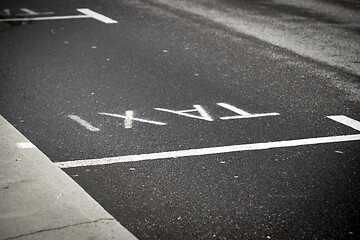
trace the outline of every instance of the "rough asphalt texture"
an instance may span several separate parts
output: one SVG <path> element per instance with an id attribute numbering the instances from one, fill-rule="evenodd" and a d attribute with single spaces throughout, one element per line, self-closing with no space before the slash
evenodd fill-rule
<path id="1" fill-rule="evenodd" d="M 340 50 L 333 63 L 321 59 L 334 52 L 329 48 L 317 57 L 309 56 L 308 52 L 317 51 L 319 46 L 304 45 L 302 54 L 286 46 L 272 45 L 271 39 L 278 34 L 289 33 L 282 38 L 291 45 L 297 44 L 290 41 L 298 36 L 315 41 L 313 35 L 326 36 L 327 32 L 323 27 L 313 33 L 292 31 L 291 26 L 312 30 L 308 25 L 323 23 L 330 24 L 333 15 L 317 16 L 306 8 L 272 1 L 258 1 L 256 5 L 244 0 L 240 4 L 233 1 L 192 1 L 192 8 L 184 0 L 177 4 L 161 1 L 64 1 L 53 3 L 38 1 L 1 1 L 0 9 L 10 9 L 14 13 L 25 7 L 39 11 L 54 11 L 56 15 L 77 15 L 76 8 L 85 7 L 117 20 L 118 24 L 107 25 L 92 19 L 33 22 L 22 25 L 0 24 L 0 113 L 50 158 L 54 162 L 239 144 L 352 134 L 357 131 L 325 118 L 330 115 L 344 115 L 360 121 L 358 59 L 352 59 L 358 36 L 358 18 L 349 30 L 335 27 L 337 35 L 346 32 L 328 44 Z M 310 239 L 354 239 L 360 235 L 359 206 L 360 179 L 359 142 L 348 142 L 322 145 L 183 158 L 68 169 L 64 170 L 111 214 L 139 239 Z M 239 18 L 226 9 L 242 14 L 244 21 L 268 29 L 268 24 L 279 31 L 266 40 L 233 27 L 232 21 Z M 222 101 L 252 113 L 279 112 L 279 116 L 249 119 L 223 120 L 219 118 L 235 114 L 216 105 Z M 200 105 L 214 118 L 213 122 L 157 111 L 153 108 L 179 110 L 192 109 L 194 104 Z M 134 111 L 135 117 L 168 123 L 163 126 L 137 122 L 129 129 L 124 129 L 124 120 L 97 114 L 104 112 L 124 115 L 129 110 Z M 69 118 L 69 114 L 77 115 L 101 130 L 92 133 Z M 230 18 L 229 25 L 203 14 L 205 9 Z M 351 38 L 353 42 L 343 51 L 344 42 Z M 359 11 L 356 7 L 349 9 L 345 0 L 341 6 L 352 11 Z M 287 22 L 283 29 L 276 28 L 276 23 Z M 262 24 L 256 21 L 263 15 Z M 265 24 L 270 18 L 275 23 Z M 350 63 L 347 68 L 341 61 Z"/>

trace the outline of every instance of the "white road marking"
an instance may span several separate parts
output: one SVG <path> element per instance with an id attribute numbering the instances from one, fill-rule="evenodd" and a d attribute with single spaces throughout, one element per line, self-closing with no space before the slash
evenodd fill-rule
<path id="1" fill-rule="evenodd" d="M 260 143 L 236 145 L 229 146 L 194 149 L 174 151 L 155 153 L 135 155 L 123 156 L 107 158 L 95 159 L 81 160 L 62 162 L 55 163 L 61 168 L 67 168 L 100 165 L 129 162 L 153 160 L 194 156 L 199 156 L 215 154 L 259 150 L 279 148 L 302 146 L 319 144 L 355 141 L 360 140 L 360 134 L 356 134 L 352 135 L 343 135 L 339 136 L 323 137 L 302 139 L 282 141 Z M 353 128 L 359 130 L 360 122 L 348 118 L 344 116 L 330 116 L 329 118 Z"/>
<path id="2" fill-rule="evenodd" d="M 117 23 L 118 22 L 114 20 L 105 16 L 95 12 L 91 10 L 86 8 L 81 8 L 83 9 L 78 9 L 76 10 L 86 15 L 99 21 L 103 22 L 107 24 Z"/>
<path id="3" fill-rule="evenodd" d="M 352 128 L 356 130 L 360 131 L 360 122 L 345 116 L 341 115 L 337 116 L 328 116 L 328 118 L 329 118 L 340 123 Z"/>
<path id="4" fill-rule="evenodd" d="M 126 111 L 125 114 L 124 127 L 128 129 L 131 128 L 132 128 L 132 127 L 133 111 Z"/>
<path id="5" fill-rule="evenodd" d="M 17 143 L 17 147 L 22 149 L 35 148 L 35 145 L 30 142 L 24 142 L 22 143 Z"/>
<path id="6" fill-rule="evenodd" d="M 126 111 L 125 116 L 117 114 L 107 113 L 102 113 L 104 112 L 98 113 L 98 114 L 102 115 L 115 117 L 117 118 L 121 118 L 125 119 L 124 122 L 125 129 L 132 121 L 137 121 L 141 122 L 148 123 L 156 125 L 167 125 L 167 123 L 160 122 L 147 120 L 145 119 L 135 118 L 131 117 L 133 116 L 133 111 Z"/>
<path id="7" fill-rule="evenodd" d="M 235 116 L 221 117 L 220 118 L 220 119 L 225 120 L 234 119 L 253 118 L 270 116 L 274 116 L 281 115 L 278 113 L 265 113 L 255 114 L 251 114 L 243 110 L 226 103 L 218 103 L 216 104 L 240 115 Z"/>
<path id="8" fill-rule="evenodd" d="M 93 126 L 88 122 L 80 118 L 79 116 L 75 115 L 68 115 L 69 118 L 75 121 L 90 131 L 100 131 L 100 129 Z"/>
<path id="9" fill-rule="evenodd" d="M 176 114 L 192 118 L 200 119 L 208 121 L 213 121 L 212 117 L 199 105 L 193 105 L 195 109 L 185 110 L 177 111 L 161 108 L 154 108 L 155 110 L 167 112 Z M 188 112 L 197 112 L 201 115 L 199 116 L 191 114 L 188 114 Z"/>
<path id="10" fill-rule="evenodd" d="M 26 8 L 21 8 L 20 10 L 28 14 L 29 15 L 38 15 L 40 14 L 36 12 Z"/>
<path id="11" fill-rule="evenodd" d="M 5 15 L 10 16 L 11 14 L 9 9 L 5 9 L 4 11 Z"/>
<path id="12" fill-rule="evenodd" d="M 14 15 L 17 16 L 33 16 L 37 15 L 35 16 L 44 15 L 52 15 L 55 13 L 53 12 L 34 12 L 37 14 L 22 13 Z"/>
<path id="13" fill-rule="evenodd" d="M 16 18 L 0 19 L 0 22 L 7 22 L 26 21 L 36 21 L 55 20 L 76 19 L 85 18 L 92 18 L 105 23 L 107 24 L 116 23 L 118 22 L 105 16 L 95 12 L 89 9 L 83 8 L 85 9 L 78 9 L 76 10 L 86 15 L 79 15 L 61 16 L 41 17 L 21 18 Z"/>
<path id="14" fill-rule="evenodd" d="M 73 19 L 86 18 L 90 18 L 89 16 L 83 15 L 72 15 L 70 16 L 60 16 L 42 17 L 24 18 L 16 18 L 0 19 L 0 22 L 7 22 L 24 21 L 34 21 L 51 20 L 60 20 Z"/>

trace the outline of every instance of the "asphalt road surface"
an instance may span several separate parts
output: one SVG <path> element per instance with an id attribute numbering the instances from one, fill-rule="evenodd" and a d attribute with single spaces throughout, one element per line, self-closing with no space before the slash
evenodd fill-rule
<path id="1" fill-rule="evenodd" d="M 110 0 L 47 1 L 41 0 L 20 1 L 1 0 L 0 5 L 0 113 L 53 161 L 57 164 L 123 225 L 139 239 L 357 239 L 360 235 L 360 153 L 359 130 L 360 112 L 359 1 L 283 1 L 279 0 L 239 1 L 186 1 L 142 0 L 132 1 Z"/>

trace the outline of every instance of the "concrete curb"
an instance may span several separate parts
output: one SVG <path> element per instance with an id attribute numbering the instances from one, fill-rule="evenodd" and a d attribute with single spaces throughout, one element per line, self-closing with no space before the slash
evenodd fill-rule
<path id="1" fill-rule="evenodd" d="M 38 149 L 34 146 L 17 130 L 0 115 L 0 239 L 121 239 L 128 240 L 136 238 L 121 225 L 64 172 L 55 165 Z M 27 143 L 22 149 L 17 143 Z"/>

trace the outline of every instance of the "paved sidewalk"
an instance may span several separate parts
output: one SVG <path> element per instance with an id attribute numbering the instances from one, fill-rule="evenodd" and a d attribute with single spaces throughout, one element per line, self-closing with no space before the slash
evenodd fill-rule
<path id="1" fill-rule="evenodd" d="M 19 132 L 0 115 L 0 239 L 124 239 L 137 239 L 122 226 L 93 199 L 76 183 L 60 169 L 56 166 L 38 149 L 34 146 Z M 17 145 L 25 142 L 21 147 Z"/>

